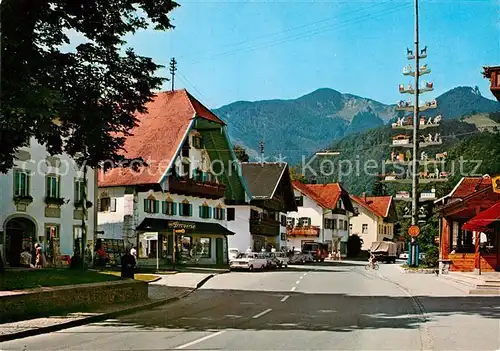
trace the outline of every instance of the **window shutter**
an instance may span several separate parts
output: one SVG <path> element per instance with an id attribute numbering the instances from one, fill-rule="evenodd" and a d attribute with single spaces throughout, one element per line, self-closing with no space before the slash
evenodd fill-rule
<path id="1" fill-rule="evenodd" d="M 221 214 L 221 220 L 225 220 L 226 219 L 225 214 L 225 209 L 221 209 L 222 216 Z"/>
<path id="2" fill-rule="evenodd" d="M 159 213 L 159 200 L 154 200 L 154 213 Z"/>
<path id="3" fill-rule="evenodd" d="M 311 218 L 307 218 L 308 226 L 311 226 Z"/>
<path id="4" fill-rule="evenodd" d="M 17 171 L 15 171 L 14 174 L 14 195 L 19 195 L 19 183 L 20 173 Z"/>
<path id="5" fill-rule="evenodd" d="M 166 214 L 167 212 L 167 205 L 166 201 L 162 201 L 161 203 L 162 207 L 161 212 L 162 210 L 162 214 Z"/>
<path id="6" fill-rule="evenodd" d="M 50 179 L 47 175 L 46 180 L 46 189 L 45 193 L 46 197 L 50 197 Z"/>
<path id="7" fill-rule="evenodd" d="M 199 217 L 202 218 L 203 218 L 203 206 L 200 205 L 199 208 Z"/>
<path id="8" fill-rule="evenodd" d="M 52 189 L 51 194 L 52 196 L 57 198 L 58 196 L 58 186 L 57 177 L 52 177 L 51 180 L 51 187 Z"/>
<path id="9" fill-rule="evenodd" d="M 176 215 L 177 213 L 177 205 L 174 201 L 172 204 L 172 215 Z"/>
<path id="10" fill-rule="evenodd" d="M 206 218 L 212 218 L 212 207 L 208 207 L 208 217 Z"/>
<path id="11" fill-rule="evenodd" d="M 116 212 L 116 198 L 111 198 L 110 201 L 110 211 L 112 212 Z"/>
<path id="12" fill-rule="evenodd" d="M 189 212 L 189 216 L 192 216 L 192 204 L 188 204 Z"/>
<path id="13" fill-rule="evenodd" d="M 148 205 L 148 200 L 146 199 L 142 200 L 144 201 L 144 212 L 148 213 L 149 212 Z"/>
<path id="14" fill-rule="evenodd" d="M 184 215 L 182 209 L 183 211 L 183 203 L 179 203 L 179 207 L 178 205 L 179 209 L 179 215 Z"/>
<path id="15" fill-rule="evenodd" d="M 27 173 L 27 180 L 26 195 L 30 195 L 31 178 L 31 174 L 29 173 Z"/>

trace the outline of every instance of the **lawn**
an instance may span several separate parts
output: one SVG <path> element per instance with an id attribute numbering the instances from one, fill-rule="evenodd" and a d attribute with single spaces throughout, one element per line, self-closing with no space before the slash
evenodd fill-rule
<path id="1" fill-rule="evenodd" d="M 79 271 L 67 269 L 36 269 L 38 270 L 14 271 L 8 271 L 1 275 L 0 276 L 0 290 L 11 290 L 26 289 L 44 287 L 68 285 L 100 282 L 120 280 L 119 276 L 104 274 L 94 271 Z"/>

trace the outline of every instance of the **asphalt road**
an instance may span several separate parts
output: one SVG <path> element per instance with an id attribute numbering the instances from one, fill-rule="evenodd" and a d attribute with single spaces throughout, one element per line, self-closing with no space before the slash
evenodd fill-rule
<path id="1" fill-rule="evenodd" d="M 211 279 L 203 288 L 176 303 L 98 323 L 4 343 L 0 345 L 1 350 L 172 350 L 179 349 L 190 350 L 500 350 L 500 298 L 468 296 L 463 288 L 433 275 L 401 274 L 396 265 L 382 265 L 379 271 L 365 271 L 363 263 L 344 262 L 285 269 L 281 271 L 224 274 Z"/>

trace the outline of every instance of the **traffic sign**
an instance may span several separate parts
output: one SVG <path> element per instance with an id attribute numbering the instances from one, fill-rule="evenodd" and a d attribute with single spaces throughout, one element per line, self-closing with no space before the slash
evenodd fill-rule
<path id="1" fill-rule="evenodd" d="M 417 237 L 420 233 L 420 228 L 418 227 L 419 226 L 413 225 L 408 228 L 408 234 L 413 237 Z"/>

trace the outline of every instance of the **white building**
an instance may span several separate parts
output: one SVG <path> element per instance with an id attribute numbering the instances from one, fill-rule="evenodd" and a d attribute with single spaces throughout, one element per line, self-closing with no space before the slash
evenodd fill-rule
<path id="1" fill-rule="evenodd" d="M 162 263 L 183 262 L 194 264 L 227 264 L 227 236 L 235 234 L 227 229 L 227 221 L 232 219 L 234 213 L 226 206 L 248 203 L 249 199 L 240 170 L 225 130 L 225 123 L 211 112 L 185 90 L 159 93 L 147 107 L 149 113 L 138 116 L 140 124 L 132 131 L 133 135 L 127 138 L 125 146 L 129 158 L 142 158 L 147 165 L 141 166 L 137 172 L 128 168 L 117 168 L 99 175 L 99 231 L 103 237 L 97 245 L 104 244 L 111 260 L 128 247 L 136 245 L 140 264 L 147 265 L 155 263 L 157 254 Z M 184 231 L 174 235 L 174 229 Z M 156 238 L 148 233 L 158 233 Z"/>
<path id="2" fill-rule="evenodd" d="M 396 215 L 394 206 L 392 196 L 366 196 L 366 192 L 361 197 L 351 196 L 355 210 L 359 213 L 351 219 L 351 226 L 350 235 L 357 234 L 363 241 L 362 250 L 366 250 L 370 249 L 372 243 L 378 241 L 394 241 L 394 223 L 396 220 Z"/>
<path id="3" fill-rule="evenodd" d="M 228 222 L 228 228 L 236 234 L 229 238 L 229 248 L 243 252 L 250 248 L 254 251 L 260 251 L 264 248 L 269 251 L 273 248 L 279 251 L 287 249 L 286 228 L 286 212 L 296 209 L 288 165 L 284 163 L 259 163 L 247 162 L 241 164 L 243 176 L 251 195 L 251 200 L 249 204 L 234 206 L 235 221 Z"/>
<path id="4" fill-rule="evenodd" d="M 6 174 L 0 174 L 0 192 L 1 196 L 0 207 L 0 251 L 4 260 L 10 265 L 18 265 L 21 251 L 27 247 L 32 250 L 36 242 L 41 244 L 50 264 L 57 265 L 67 263 L 67 256 L 73 256 L 76 244 L 81 251 L 81 244 L 82 226 L 82 219 L 84 212 L 82 208 L 83 188 L 83 169 L 76 164 L 68 155 L 58 155 L 50 156 L 45 147 L 32 138 L 28 146 L 23 147 L 17 152 L 15 166 Z M 85 219 L 87 244 L 92 247 L 96 220 L 94 203 L 95 203 L 96 178 L 93 170 L 87 167 L 87 218 Z"/>
<path id="5" fill-rule="evenodd" d="M 347 251 L 347 243 L 349 230 L 349 221 L 354 212 L 348 192 L 337 183 L 323 184 L 304 184 L 294 180 L 293 184 L 298 211 L 288 212 L 288 228 L 287 232 L 288 246 L 300 249 L 305 242 L 321 242 L 329 244 L 329 252 L 336 252 L 338 249 L 342 255 L 346 255 Z"/>

